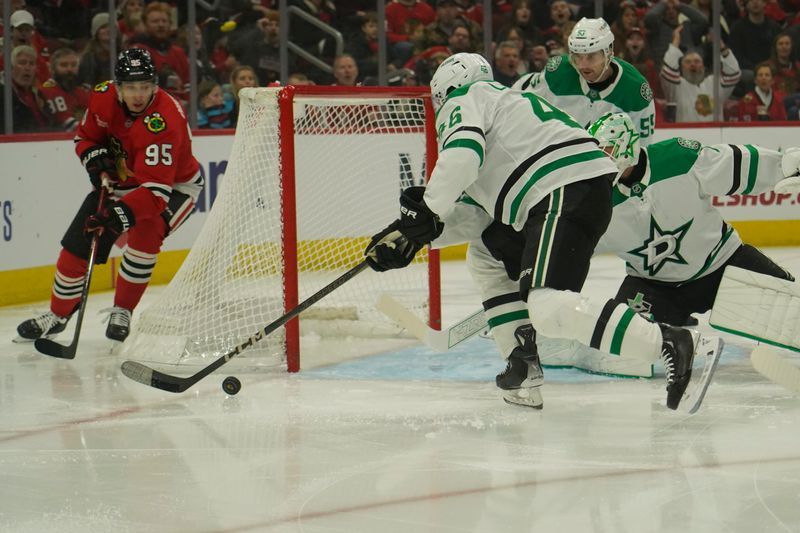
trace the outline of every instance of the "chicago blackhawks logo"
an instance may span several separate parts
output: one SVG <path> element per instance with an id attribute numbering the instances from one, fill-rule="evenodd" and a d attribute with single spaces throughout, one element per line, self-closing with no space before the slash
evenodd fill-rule
<path id="1" fill-rule="evenodd" d="M 98 83 L 94 88 L 94 92 L 105 92 L 109 90 L 110 86 L 110 81 L 103 81 L 105 82 Z"/>
<path id="2" fill-rule="evenodd" d="M 146 116 L 143 120 L 145 124 L 148 131 L 155 134 L 159 133 L 165 130 L 167 126 L 164 118 L 157 112 L 155 112 L 151 115 Z"/>

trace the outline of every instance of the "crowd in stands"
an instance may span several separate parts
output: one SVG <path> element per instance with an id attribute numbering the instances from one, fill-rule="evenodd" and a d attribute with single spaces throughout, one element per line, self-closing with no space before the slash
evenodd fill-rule
<path id="1" fill-rule="evenodd" d="M 615 55 L 634 65 L 651 84 L 660 120 L 713 121 L 715 83 L 723 100 L 725 121 L 800 120 L 800 0 L 723 0 L 720 23 L 721 75 L 716 81 L 711 75 L 715 35 L 711 32 L 711 0 L 604 0 L 603 14 L 615 33 Z M 439 64 L 453 52 L 483 52 L 483 33 L 490 25 L 493 38 L 492 60 L 496 81 L 510 87 L 522 74 L 544 70 L 550 57 L 568 53 L 566 41 L 577 19 L 594 16 L 593 0 L 494 0 L 491 17 L 484 17 L 481 0 L 394 0 L 386 2 L 385 21 L 377 20 L 374 1 L 286 0 L 292 5 L 343 33 L 346 50 L 337 56 L 333 39 L 316 26 L 296 16 L 291 19 L 290 40 L 334 67 L 328 74 L 300 56 L 289 54 L 290 84 L 376 85 L 378 81 L 378 24 L 386 24 L 389 85 L 426 85 Z M 0 28 L 4 46 L 10 47 L 14 132 L 73 130 L 80 119 L 92 88 L 111 78 L 111 24 L 116 24 L 114 50 L 140 46 L 150 51 L 158 69 L 159 85 L 188 107 L 190 92 L 187 11 L 184 1 L 119 0 L 116 17 L 108 17 L 106 0 L 11 0 L 10 28 Z M 278 0 L 223 0 L 213 12 L 198 5 L 196 26 L 198 126 L 206 129 L 235 127 L 239 89 L 277 83 L 280 69 Z M 0 98 L 0 116 L 6 111 Z"/>

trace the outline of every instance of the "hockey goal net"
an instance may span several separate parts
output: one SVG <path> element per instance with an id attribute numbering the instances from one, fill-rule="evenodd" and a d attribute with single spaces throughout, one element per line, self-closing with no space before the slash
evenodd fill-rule
<path id="1" fill-rule="evenodd" d="M 435 161 L 436 145 L 429 91 L 422 88 L 384 88 L 298 87 L 242 89 L 238 124 L 225 175 L 205 224 L 179 271 L 157 299 L 134 317 L 133 332 L 122 348 L 126 358 L 163 366 L 204 366 L 234 348 L 364 259 L 364 250 L 371 236 L 399 215 L 399 190 L 411 185 L 421 185 Z M 286 366 L 289 371 L 298 371 L 305 343 L 316 343 L 325 338 L 347 339 L 400 337 L 405 333 L 374 308 L 378 295 L 388 292 L 436 328 L 440 322 L 438 257 L 435 251 L 422 250 L 409 268 L 380 273 L 367 269 L 302 314 L 235 358 L 254 366 Z"/>

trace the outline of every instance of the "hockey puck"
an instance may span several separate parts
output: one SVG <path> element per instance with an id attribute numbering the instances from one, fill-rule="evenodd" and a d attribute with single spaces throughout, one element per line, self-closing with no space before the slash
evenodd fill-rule
<path id="1" fill-rule="evenodd" d="M 239 379 L 233 376 L 227 376 L 223 381 L 222 385 L 223 391 L 227 394 L 232 396 L 237 394 L 241 389 L 241 383 Z"/>

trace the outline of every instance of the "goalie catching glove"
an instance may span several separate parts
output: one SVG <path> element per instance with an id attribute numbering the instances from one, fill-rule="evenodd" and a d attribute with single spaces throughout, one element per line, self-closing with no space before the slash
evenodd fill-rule
<path id="1" fill-rule="evenodd" d="M 785 177 L 774 186 L 775 193 L 782 193 L 797 194 L 800 190 L 800 148 L 793 147 L 787 148 L 782 157 L 781 162 L 782 171 Z"/>
<path id="2" fill-rule="evenodd" d="M 90 216 L 86 221 L 84 227 L 84 231 L 88 234 L 96 232 L 100 235 L 107 230 L 117 236 L 131 228 L 135 223 L 135 218 L 131 209 L 124 202 L 119 201 L 109 203 L 100 213 Z"/>
<path id="3" fill-rule="evenodd" d="M 117 174 L 117 168 L 115 159 L 106 147 L 99 145 L 93 145 L 84 151 L 81 155 L 81 161 L 86 170 L 89 175 L 90 181 L 95 188 L 100 188 L 103 174 L 108 175 L 110 180 L 116 180 Z"/>
<path id="4" fill-rule="evenodd" d="M 374 271 L 381 272 L 393 269 L 403 268 L 409 265 L 423 245 L 409 240 L 399 230 L 400 218 L 373 237 L 365 251 L 366 262 Z"/>

